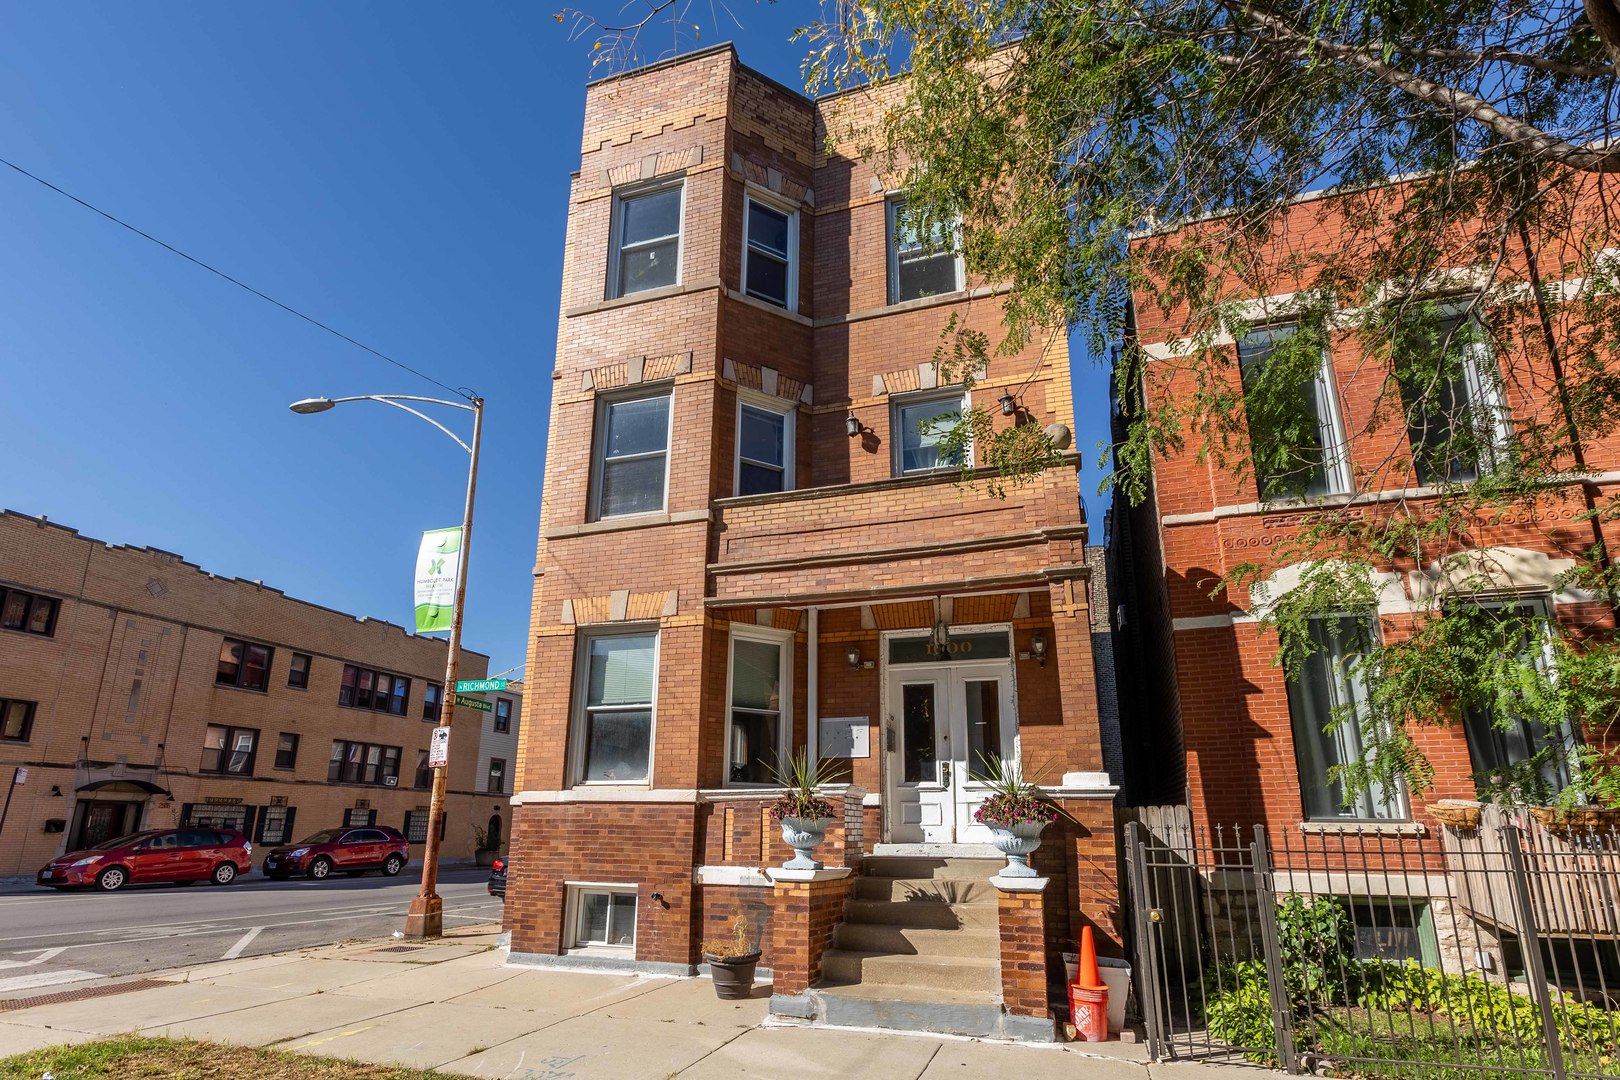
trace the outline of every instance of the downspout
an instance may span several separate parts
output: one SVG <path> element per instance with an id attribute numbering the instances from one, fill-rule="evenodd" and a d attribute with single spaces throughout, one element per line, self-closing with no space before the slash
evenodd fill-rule
<path id="1" fill-rule="evenodd" d="M 818 651 L 819 609 L 813 606 L 808 609 L 807 638 L 807 734 L 806 739 L 807 755 L 812 765 L 819 761 L 819 705 L 818 692 L 819 676 Z"/>

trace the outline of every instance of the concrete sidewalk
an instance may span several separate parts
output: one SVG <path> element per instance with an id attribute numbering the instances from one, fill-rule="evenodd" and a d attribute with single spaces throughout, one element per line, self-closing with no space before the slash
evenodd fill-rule
<path id="1" fill-rule="evenodd" d="M 448 1073 L 530 1080 L 717 1080 L 736 1077 L 914 1080 L 1016 1076 L 1023 1080 L 1090 1077 L 1100 1080 L 1151 1080 L 1191 1069 L 1208 1080 L 1210 1067 L 1147 1064 L 1143 1047 L 1118 1043 L 1032 1046 L 915 1035 L 767 1026 L 765 991 L 742 1003 L 718 1001 L 708 980 L 560 972 L 505 966 L 494 927 L 456 931 L 432 944 L 379 940 L 329 946 L 163 973 L 120 993 L 58 995 L 68 999 L 0 1013 L 0 1056 L 128 1032 L 200 1039 L 440 1070 Z"/>

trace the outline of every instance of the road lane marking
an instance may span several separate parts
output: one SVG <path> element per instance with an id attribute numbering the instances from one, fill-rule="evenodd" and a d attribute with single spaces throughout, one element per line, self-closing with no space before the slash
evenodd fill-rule
<path id="1" fill-rule="evenodd" d="M 256 926 L 249 930 L 230 947 L 224 954 L 221 959 L 230 960 L 238 958 L 246 947 L 264 930 L 265 926 Z"/>

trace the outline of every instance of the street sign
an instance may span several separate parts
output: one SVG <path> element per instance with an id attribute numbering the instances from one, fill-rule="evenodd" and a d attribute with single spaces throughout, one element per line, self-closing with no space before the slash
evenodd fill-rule
<path id="1" fill-rule="evenodd" d="M 499 678 L 492 678 L 488 679 L 466 680 L 457 681 L 455 689 L 457 693 L 474 693 L 506 691 L 509 685 L 508 680 Z"/>
<path id="2" fill-rule="evenodd" d="M 435 727 L 432 732 L 429 751 L 428 764 L 429 768 L 438 768 L 443 767 L 447 764 L 450 727 Z"/>
<path id="3" fill-rule="evenodd" d="M 478 698 L 472 698 L 457 694 L 455 698 L 455 706 L 463 707 L 482 712 L 491 712 L 493 707 L 491 703 Z"/>

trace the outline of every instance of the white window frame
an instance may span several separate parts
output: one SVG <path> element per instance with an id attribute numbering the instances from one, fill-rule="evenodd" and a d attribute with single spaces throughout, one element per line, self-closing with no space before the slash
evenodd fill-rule
<path id="1" fill-rule="evenodd" d="M 1387 801 L 1391 816 L 1358 816 L 1339 814 L 1329 817 L 1313 817 L 1304 797 L 1303 789 L 1306 784 L 1318 782 L 1315 777 L 1308 781 L 1299 769 L 1299 753 L 1292 702 L 1287 700 L 1290 717 L 1290 739 L 1294 740 L 1295 774 L 1301 786 L 1301 816 L 1303 821 L 1310 823 L 1348 822 L 1353 823 L 1403 823 L 1412 821 L 1410 797 L 1405 783 L 1397 778 Z M 1382 636 L 1376 614 L 1348 612 L 1331 612 L 1315 618 L 1330 620 L 1347 618 L 1367 621 L 1369 635 L 1375 639 Z M 1339 679 L 1335 678 L 1327 688 L 1331 713 L 1341 705 Z M 1353 681 L 1358 684 L 1364 701 L 1368 690 L 1364 679 L 1347 671 L 1338 673 L 1346 684 Z M 1346 758 L 1342 725 L 1332 736 L 1338 756 Z M 1360 743 L 1359 725 L 1355 736 Z M 1363 745 L 1362 754 L 1365 759 L 1367 749 Z M 1318 735 L 1327 736 L 1328 732 L 1322 731 Z M 1363 794 L 1370 799 L 1371 792 Z"/>
<path id="2" fill-rule="evenodd" d="M 1480 609 L 1493 609 L 1522 607 L 1535 609 L 1535 615 L 1546 620 L 1541 626 L 1540 649 L 1534 661 L 1538 669 L 1546 673 L 1549 679 L 1556 679 L 1557 673 L 1552 634 L 1559 632 L 1556 597 L 1547 591 L 1534 590 L 1522 592 L 1497 592 L 1475 597 L 1464 598 L 1458 602 Z M 1557 734 L 1568 753 L 1578 749 L 1579 743 L 1573 721 L 1567 714 Z M 1567 760 L 1571 784 L 1576 780 L 1576 763 L 1572 754 Z M 1462 725 L 1472 768 L 1472 748 L 1466 719 Z"/>
<path id="3" fill-rule="evenodd" d="M 673 385 L 665 383 L 651 388 L 638 387 L 633 390 L 598 395 L 595 406 L 589 504 L 591 521 L 631 518 L 646 514 L 667 512 L 668 506 L 675 409 Z M 603 515 L 602 501 L 606 462 L 607 416 L 612 405 L 661 396 L 668 398 L 666 438 L 663 453 L 665 462 L 660 505 L 655 509 L 623 514 Z M 625 457 L 651 458 L 652 452 Z"/>
<path id="4" fill-rule="evenodd" d="M 956 286 L 953 290 L 930 297 L 918 297 L 905 300 L 899 299 L 899 256 L 897 226 L 901 209 L 906 200 L 904 193 L 890 193 L 885 200 L 886 228 L 885 242 L 888 284 L 886 300 L 890 306 L 954 295 L 966 289 L 965 261 L 960 250 L 960 221 L 954 223 L 951 230 L 953 243 Z"/>
<path id="5" fill-rule="evenodd" d="M 1481 442 L 1481 458 L 1478 463 L 1478 475 L 1485 476 L 1497 469 L 1512 443 L 1511 413 L 1506 400 L 1497 352 L 1490 340 L 1479 340 L 1462 347 L 1462 380 L 1470 409 L 1489 416 L 1488 427 Z M 1449 299 L 1439 296 L 1433 302 L 1460 315 L 1462 321 L 1474 323 L 1484 335 L 1486 329 L 1481 313 L 1483 305 L 1466 298 Z"/>
<path id="6" fill-rule="evenodd" d="M 936 390 L 919 391 L 890 397 L 890 422 L 892 450 L 892 475 L 897 478 L 905 476 L 923 476 L 956 471 L 962 468 L 962 464 L 937 465 L 928 469 L 905 470 L 904 465 L 904 433 L 900 420 L 902 409 L 935 401 L 943 405 L 953 400 L 959 402 L 959 415 L 965 416 L 971 410 L 971 392 L 964 387 L 950 387 Z M 975 457 L 975 448 L 971 437 L 966 450 L 966 466 L 972 467 Z"/>
<path id="7" fill-rule="evenodd" d="M 685 176 L 670 180 L 661 180 L 617 189 L 613 191 L 609 243 L 609 254 L 605 298 L 610 300 L 654 291 L 659 288 L 673 288 L 682 284 L 684 267 Z M 676 242 L 675 279 L 669 286 L 659 286 L 631 293 L 622 292 L 620 286 L 621 240 L 625 205 L 641 197 L 652 195 L 668 189 L 680 189 L 680 204 L 677 231 L 674 235 Z M 663 242 L 669 238 L 665 236 L 645 243 Z"/>
<path id="8" fill-rule="evenodd" d="M 778 677 L 779 681 L 778 740 L 776 751 L 779 761 L 784 761 L 791 745 L 794 717 L 793 655 L 796 636 L 795 631 L 742 624 L 732 624 L 728 638 L 727 659 L 726 707 L 724 729 L 724 758 L 722 786 L 741 788 L 775 788 L 781 785 L 730 780 L 733 762 L 732 723 L 735 658 L 735 642 L 742 640 L 774 644 L 780 647 Z"/>
<path id="9" fill-rule="evenodd" d="M 566 895 L 564 932 L 565 951 L 622 956 L 627 953 L 634 954 L 638 937 L 640 908 L 638 886 L 633 883 L 618 883 L 583 881 L 564 881 Z M 627 945 L 603 943 L 580 943 L 578 924 L 582 906 L 581 901 L 586 894 L 629 895 L 636 899 L 635 912 L 631 929 L 631 942 Z"/>
<path id="10" fill-rule="evenodd" d="M 630 623 L 582 629 L 576 634 L 573 695 L 570 707 L 568 760 L 570 781 L 574 787 L 651 788 L 656 766 L 656 748 L 661 642 L 660 627 L 655 623 Z M 589 646 L 594 640 L 614 637 L 649 636 L 653 637 L 653 677 L 648 738 L 649 742 L 647 776 L 640 781 L 585 779 L 587 744 L 585 719 L 588 710 L 589 672 Z"/>
<path id="11" fill-rule="evenodd" d="M 752 299 L 793 313 L 797 312 L 799 245 L 799 210 L 782 200 L 769 198 L 748 187 L 744 194 L 743 223 L 742 272 L 739 283 L 741 292 Z M 750 237 L 751 205 L 756 202 L 770 210 L 787 215 L 787 227 L 786 304 L 781 306 L 767 298 L 753 295 L 748 292 L 748 264 L 752 250 Z M 763 252 L 767 258 L 773 258 L 770 252 Z"/>
<path id="12" fill-rule="evenodd" d="M 1321 365 L 1312 383 L 1312 392 L 1315 398 L 1318 421 L 1318 436 L 1322 443 L 1322 469 L 1327 490 L 1316 494 L 1301 495 L 1300 498 L 1321 498 L 1352 493 L 1353 480 L 1350 467 L 1348 438 L 1345 433 L 1342 411 L 1333 366 L 1331 349 L 1324 346 Z M 1253 324 L 1248 329 L 1248 334 L 1260 331 L 1271 333 L 1287 328 L 1298 333 L 1298 322 L 1283 320 L 1275 322 Z M 1241 341 L 1238 345 L 1241 370 Z M 1256 481 L 1258 490 L 1259 478 L 1257 474 Z"/>
<path id="13" fill-rule="evenodd" d="M 742 414 L 745 407 L 780 415 L 785 418 L 783 429 L 783 492 L 794 490 L 796 485 L 795 473 L 796 407 L 781 400 L 743 388 L 739 388 L 734 419 L 735 446 L 734 459 L 733 493 L 740 496 L 740 472 L 743 461 L 742 444 Z"/>

